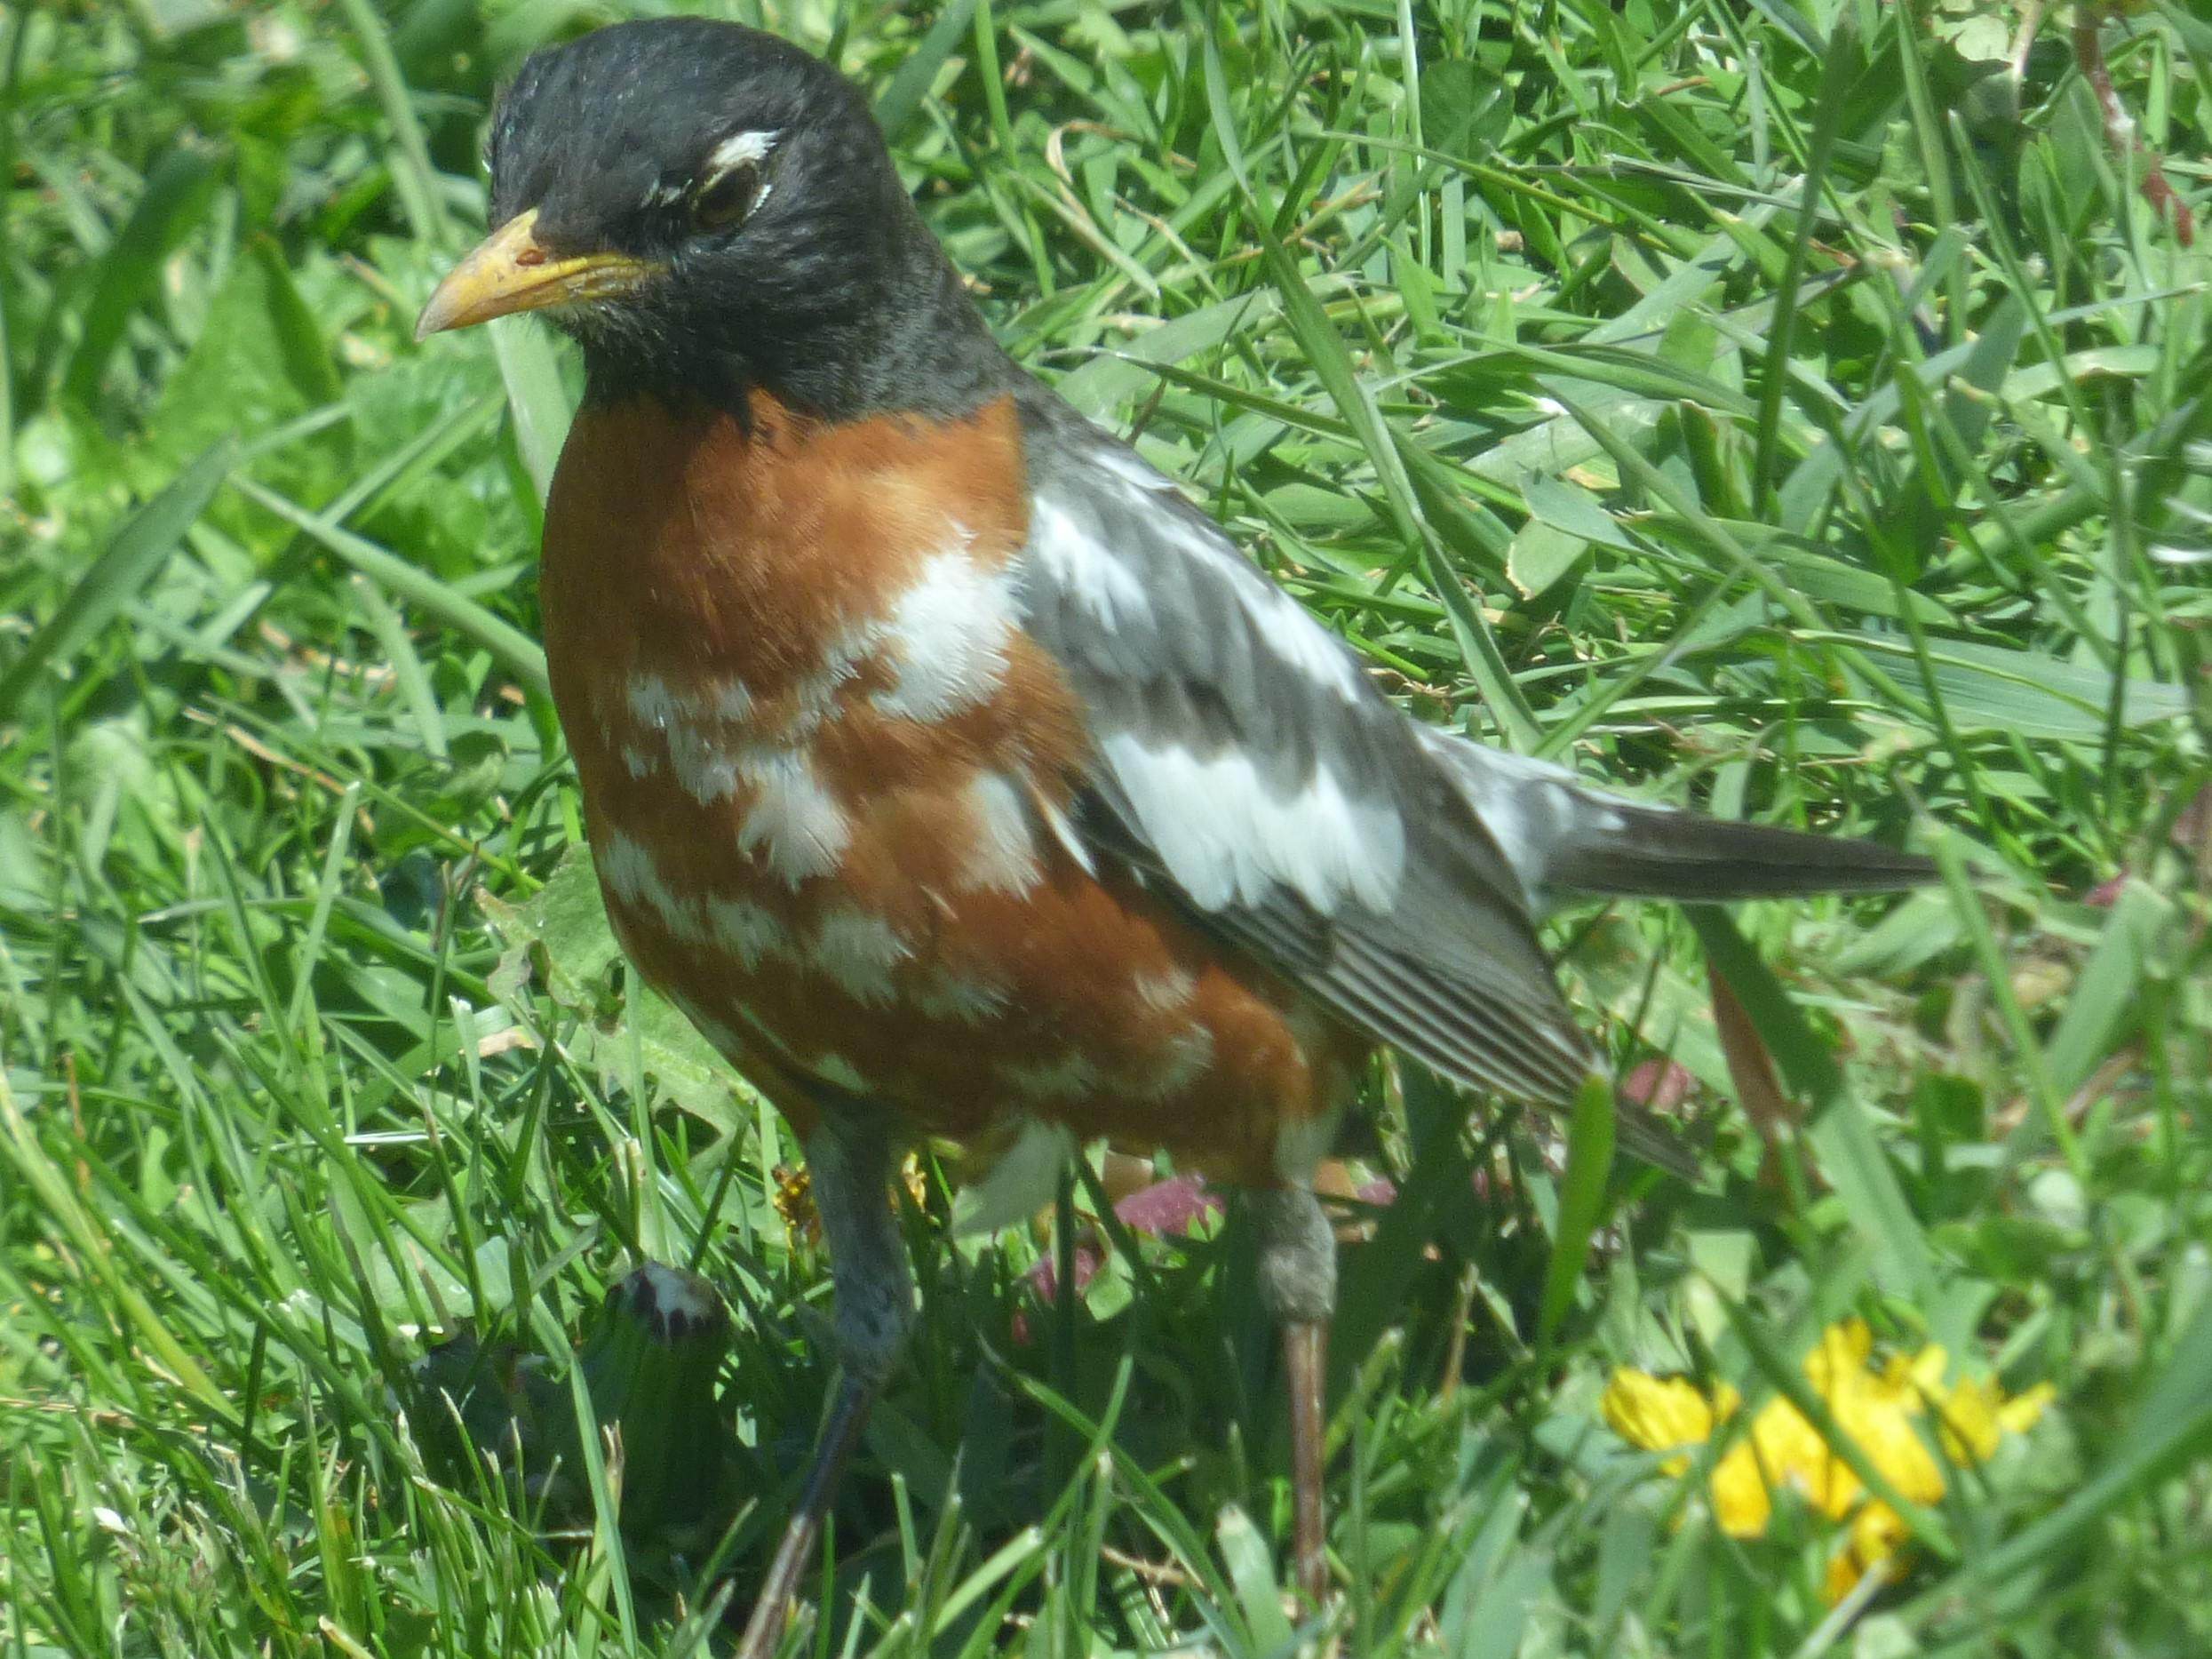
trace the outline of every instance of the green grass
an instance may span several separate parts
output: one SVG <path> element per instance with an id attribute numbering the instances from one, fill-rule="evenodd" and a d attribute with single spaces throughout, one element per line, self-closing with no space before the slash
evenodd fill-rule
<path id="1" fill-rule="evenodd" d="M 1535 1126 L 1383 1077 L 1362 1157 L 1400 1191 L 1346 1260 L 1331 1489 L 1347 1651 L 1382 1654 L 2194 1654 L 2212 1648 L 2212 687 L 2210 249 L 2185 247 L 2108 140 L 2061 11 L 2023 40 L 2014 6 L 1836 0 L 1521 0 L 1194 9 L 973 2 L 935 14 L 800 4 L 772 20 L 869 86 L 922 203 L 1015 354 L 1188 484 L 1415 710 L 1664 799 L 1933 845 L 1951 880 L 1901 902 L 1571 912 L 1553 931 L 1576 1002 L 1619 1071 L 1671 1056 L 1713 1149 L 1698 1188 L 1617 1167 L 1579 1284 L 1547 1272 L 1564 1199 Z M 530 46 L 611 12 L 554 0 L 136 4 L 0 10 L 0 1654 L 692 1654 L 727 1647 L 827 1396 L 824 1264 L 771 1204 L 789 1137 L 619 972 L 570 880 L 537 898 L 580 833 L 534 638 L 533 543 L 575 368 L 527 326 L 410 343 L 412 312 L 482 220 L 477 142 L 490 90 Z M 1122 1239 L 1081 1307 L 1041 1308 L 1022 1274 L 1050 1243 L 953 1240 L 935 1168 L 906 1223 L 926 1299 L 922 1332 L 839 1506 L 823 1653 L 1284 1652 L 1285 1426 L 1238 1224 L 1190 1242 Z M 1910 1576 L 1833 1612 L 1820 1595 L 1828 1532 L 1789 1500 L 1763 1540 L 1720 1535 L 1699 1492 L 1599 1424 L 1595 1396 L 1613 1365 L 1692 1373 L 1767 1398 L 1824 1321 L 1851 1314 L 2058 1401 L 1927 1512 Z M 603 1510 L 558 1529 L 492 1477 L 442 1459 L 408 1365 L 457 1330 L 565 1356 L 612 1279 L 644 1255 L 700 1264 L 737 1314 L 725 1393 L 745 1442 L 746 1506 L 725 1537 L 624 1536 Z M 2181 0 L 2101 26 L 2115 96 L 2201 225 L 2212 146 L 2212 30 Z M 1765 1040 L 1777 1084 L 1714 1024 L 1708 954 Z M 1744 1104 L 1805 1114 L 1765 1139 Z"/>

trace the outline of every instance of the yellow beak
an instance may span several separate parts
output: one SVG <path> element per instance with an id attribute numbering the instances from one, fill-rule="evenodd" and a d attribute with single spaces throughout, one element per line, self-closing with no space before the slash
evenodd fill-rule
<path id="1" fill-rule="evenodd" d="M 442 280 L 418 316 L 415 331 L 418 342 L 441 331 L 470 326 L 503 315 L 634 292 L 664 268 L 656 262 L 617 252 L 603 251 L 555 259 L 534 238 L 537 208 L 515 216 L 469 252 Z"/>

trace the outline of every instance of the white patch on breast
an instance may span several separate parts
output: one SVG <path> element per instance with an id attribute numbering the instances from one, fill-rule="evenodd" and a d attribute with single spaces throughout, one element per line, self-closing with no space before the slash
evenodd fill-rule
<path id="1" fill-rule="evenodd" d="M 966 553 L 967 536 L 961 531 L 959 546 L 925 560 L 916 580 L 898 595 L 881 630 L 880 646 L 887 650 L 895 677 L 892 684 L 871 698 L 880 712 L 920 722 L 937 721 L 990 700 L 1003 681 L 1014 618 L 1014 599 L 1009 573 L 981 565 Z"/>
<path id="2" fill-rule="evenodd" d="M 979 771 L 965 792 L 975 838 L 963 864 L 963 890 L 991 890 L 1019 896 L 1028 893 L 1043 877 L 1030 815 L 1021 790 L 1004 772 Z"/>
<path id="3" fill-rule="evenodd" d="M 704 905 L 697 899 L 676 894 L 667 884 L 648 849 L 633 838 L 617 830 L 593 847 L 595 865 L 603 881 L 624 902 L 651 913 L 677 938 L 704 944 L 710 936 Z"/>
<path id="4" fill-rule="evenodd" d="M 729 747 L 712 739 L 693 726 L 676 726 L 667 733 L 670 758 L 680 782 L 701 804 L 711 804 L 734 794 L 739 773 L 738 759 Z"/>
<path id="5" fill-rule="evenodd" d="M 748 970 L 757 969 L 765 959 L 787 952 L 791 940 L 780 920 L 765 908 L 746 901 L 711 899 L 706 907 L 713 939 L 738 959 Z"/>
<path id="6" fill-rule="evenodd" d="M 964 974 L 946 974 L 935 977 L 910 998 L 915 1009 L 932 1019 L 953 1018 L 967 1024 L 983 1024 L 1003 1014 L 1010 1005 L 1011 993 L 1007 986 Z"/>
<path id="7" fill-rule="evenodd" d="M 679 784 L 698 802 L 711 806 L 747 790 L 738 842 L 791 885 L 834 872 L 853 833 L 845 810 L 823 785 L 807 750 L 808 741 L 839 713 L 864 667 L 874 662 L 888 670 L 889 682 L 868 699 L 879 714 L 923 722 L 946 719 L 989 700 L 1003 685 L 1019 610 L 1014 572 L 969 557 L 967 532 L 953 524 L 946 548 L 928 557 L 884 614 L 846 622 L 807 673 L 763 704 L 761 693 L 734 676 L 720 676 L 681 690 L 656 674 L 636 674 L 625 688 L 626 714 L 638 730 L 621 753 L 631 776 L 643 778 L 662 764 L 653 737 Z M 994 774 L 975 784 L 969 795 L 980 833 L 970 880 L 975 886 L 1022 893 L 1042 877 L 1031 815 L 1023 809 L 1017 781 Z M 1150 604 L 1137 578 L 1083 538 L 1065 514 L 1046 507 L 1063 532 L 1041 536 L 1046 559 L 1054 548 L 1082 563 L 1108 605 L 1144 608 Z M 1052 826 L 1083 857 L 1070 826 Z"/>
<path id="8" fill-rule="evenodd" d="M 1210 1029 L 1194 1021 L 1175 1031 L 1132 1080 L 1132 1090 L 1142 1097 L 1153 1100 L 1166 1100 L 1198 1085 L 1213 1067 L 1215 1048 Z"/>
<path id="9" fill-rule="evenodd" d="M 859 666 L 874 649 L 881 625 L 869 622 L 848 628 L 831 642 L 816 668 L 793 683 L 791 693 L 792 709 L 788 718 L 766 735 L 789 741 L 802 741 L 836 714 L 840 691 L 857 676 Z"/>
<path id="10" fill-rule="evenodd" d="M 728 797 L 736 788 L 736 770 L 733 757 L 736 746 L 707 729 L 704 700 L 679 694 L 659 675 L 641 674 L 629 682 L 625 700 L 628 714 L 637 726 L 660 738 L 671 765 L 686 791 L 704 804 Z M 650 752 L 644 745 L 630 744 L 622 749 L 625 765 L 633 778 L 642 778 L 656 765 Z"/>
<path id="11" fill-rule="evenodd" d="M 1390 909 L 1404 873 L 1405 828 L 1392 801 L 1349 795 L 1326 762 L 1320 760 L 1302 786 L 1285 794 L 1261 778 L 1250 756 L 1233 749 L 1204 760 L 1178 746 L 1150 747 L 1135 733 L 1108 736 L 1101 747 L 1142 828 L 1177 883 L 1201 909 L 1216 910 L 1233 903 L 1258 905 L 1277 884 L 1290 888 L 1325 916 L 1348 897 L 1379 913 Z"/>
<path id="12" fill-rule="evenodd" d="M 851 826 L 844 811 L 820 782 L 807 754 L 792 749 L 775 749 L 748 754 L 741 770 L 756 793 L 739 826 L 739 849 L 760 857 L 771 872 L 794 889 L 806 880 L 834 873 L 850 839 Z"/>
<path id="13" fill-rule="evenodd" d="M 887 1003 L 893 998 L 892 969 L 912 953 L 896 930 L 881 918 L 849 906 L 827 911 L 817 925 L 809 955 L 810 963 L 863 1003 Z"/>
<path id="14" fill-rule="evenodd" d="M 1197 979 L 1190 972 L 1172 962 L 1164 971 L 1157 974 L 1142 974 L 1136 977 L 1132 988 L 1141 1009 L 1149 1014 L 1176 1015 L 1187 1007 L 1197 990 Z"/>
<path id="15" fill-rule="evenodd" d="M 665 732 L 680 721 L 696 722 L 710 719 L 724 722 L 741 722 L 748 718 L 753 706 L 752 693 L 741 681 L 729 677 L 713 682 L 711 689 L 692 695 L 675 691 L 661 675 L 647 674 L 635 676 L 626 688 L 625 705 L 633 720 L 656 732 Z"/>
<path id="16" fill-rule="evenodd" d="M 753 700 L 750 690 L 736 678 L 722 680 L 695 694 L 675 691 L 661 675 L 645 674 L 633 678 L 626 690 L 626 710 L 637 726 L 658 737 L 680 783 L 701 804 L 711 804 L 730 797 L 752 767 L 768 753 L 743 729 L 752 713 Z M 633 777 L 641 778 L 657 765 L 648 747 L 633 743 L 623 748 L 624 763 Z"/>
<path id="17" fill-rule="evenodd" d="M 1048 497 L 1039 495 L 1032 501 L 1029 552 L 1052 580 L 1065 588 L 1096 622 L 1110 629 L 1129 626 L 1148 620 L 1151 612 L 1150 600 L 1136 573 L 1080 527 L 1068 513 Z"/>
<path id="18" fill-rule="evenodd" d="M 673 936 L 690 943 L 716 945 L 734 955 L 750 971 L 768 957 L 786 952 L 791 939 L 780 921 L 769 912 L 752 903 L 716 898 L 700 899 L 677 894 L 668 884 L 648 848 L 633 838 L 617 830 L 594 849 L 597 866 L 609 887 L 625 902 L 651 912 Z"/>
<path id="19" fill-rule="evenodd" d="M 726 681 L 696 697 L 676 694 L 658 676 L 640 676 L 628 687 L 628 710 L 640 725 L 660 735 L 677 778 L 694 799 L 707 805 L 733 797 L 742 783 L 752 791 L 739 826 L 738 847 L 760 855 L 774 873 L 792 885 L 833 871 L 849 840 L 850 827 L 843 810 L 820 783 L 809 756 L 799 747 L 753 741 L 743 728 L 752 694 L 736 681 Z M 625 749 L 625 764 L 633 776 L 642 776 L 653 764 L 649 752 L 634 745 Z M 818 712 L 803 722 L 809 730 L 822 718 Z M 831 691 L 824 689 L 820 697 L 825 712 Z M 849 661 L 841 666 L 844 679 L 853 674 Z"/>
<path id="20" fill-rule="evenodd" d="M 665 681 L 659 676 L 648 674 L 634 677 L 628 684 L 625 701 L 630 716 L 639 723 L 656 732 L 666 732 L 676 716 L 676 700 Z"/>
<path id="21" fill-rule="evenodd" d="M 742 784 L 752 791 L 737 830 L 739 849 L 760 857 L 772 872 L 791 885 L 834 871 L 849 841 L 852 828 L 843 810 L 820 781 L 809 755 L 795 743 L 764 741 L 746 726 L 755 709 L 753 694 L 736 678 L 719 679 L 696 693 L 677 692 L 659 675 L 641 674 L 631 680 L 625 697 L 629 714 L 640 728 L 659 736 L 677 779 L 695 800 L 707 805 L 733 797 Z M 854 676 L 855 658 L 840 649 L 800 690 L 797 714 L 781 736 L 802 738 L 832 711 L 837 687 Z M 648 747 L 631 744 L 623 750 L 625 765 L 633 777 L 643 777 L 656 763 Z"/>

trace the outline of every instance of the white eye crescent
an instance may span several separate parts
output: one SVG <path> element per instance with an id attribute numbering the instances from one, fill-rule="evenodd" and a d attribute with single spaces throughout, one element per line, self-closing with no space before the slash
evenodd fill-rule
<path id="1" fill-rule="evenodd" d="M 779 130 L 749 130 L 736 132 L 724 139 L 707 156 L 702 168 L 702 179 L 710 182 L 721 171 L 744 162 L 759 163 L 765 159 L 781 135 Z"/>
<path id="2" fill-rule="evenodd" d="M 734 133 L 717 145 L 705 158 L 697 184 L 689 194 L 694 226 L 704 231 L 726 230 L 741 223 L 765 200 L 768 191 L 762 178 L 762 164 L 780 134 L 775 131 L 749 130 Z"/>

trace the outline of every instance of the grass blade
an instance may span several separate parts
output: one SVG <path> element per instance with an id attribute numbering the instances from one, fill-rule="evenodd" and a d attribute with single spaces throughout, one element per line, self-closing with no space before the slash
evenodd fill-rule
<path id="1" fill-rule="evenodd" d="M 204 509 L 234 466 L 236 444 L 226 440 L 209 449 L 187 467 L 169 486 L 122 524 L 99 558 L 84 572 L 50 619 L 33 635 L 18 658 L 0 675 L 0 722 L 9 719 L 26 690 L 49 664 L 62 664 L 81 650 L 142 590 Z"/>

